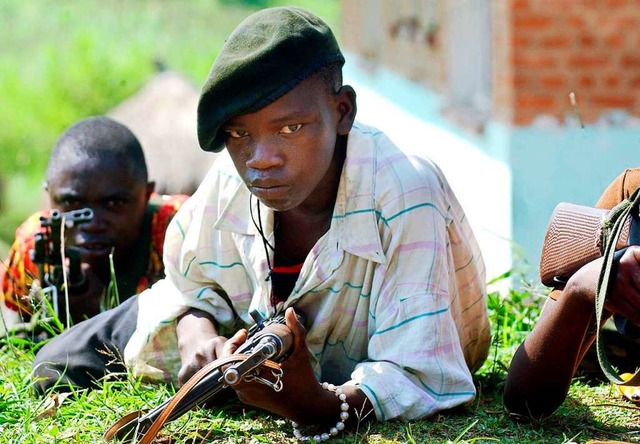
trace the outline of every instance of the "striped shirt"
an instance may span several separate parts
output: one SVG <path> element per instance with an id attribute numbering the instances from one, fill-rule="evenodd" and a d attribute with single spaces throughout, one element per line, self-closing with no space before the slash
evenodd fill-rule
<path id="1" fill-rule="evenodd" d="M 276 312 L 292 305 L 306 316 L 307 342 L 317 379 L 338 384 L 357 384 L 372 402 L 378 420 L 422 418 L 471 400 L 476 396 L 471 373 L 481 365 L 487 355 L 490 337 L 486 306 L 485 271 L 479 248 L 459 203 L 438 167 L 422 156 L 401 151 L 381 131 L 358 124 L 351 131 L 331 225 L 308 254 L 291 295 L 275 307 Z M 253 323 L 248 313 L 255 308 L 267 317 L 273 314 L 264 245 L 251 219 L 249 194 L 227 154 L 221 154 L 197 191 L 182 207 L 170 225 L 166 238 L 164 259 L 167 278 L 140 295 L 138 327 L 125 349 L 125 360 L 136 374 L 158 379 L 175 380 L 180 366 L 174 320 L 189 307 L 201 309 L 215 317 L 222 335 Z M 273 211 L 264 209 L 262 224 L 266 234 L 273 233 Z"/>

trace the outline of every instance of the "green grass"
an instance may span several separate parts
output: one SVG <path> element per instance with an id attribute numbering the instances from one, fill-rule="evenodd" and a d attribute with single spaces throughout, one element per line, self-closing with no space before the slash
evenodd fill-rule
<path id="1" fill-rule="evenodd" d="M 43 204 L 41 185 L 50 149 L 60 132 L 73 122 L 88 115 L 105 113 L 137 90 L 154 74 L 156 61 L 183 73 L 201 85 L 225 37 L 251 9 L 278 4 L 300 5 L 316 12 L 339 32 L 339 0 L 161 0 L 70 0 L 66 1 L 28 0 L 0 0 L 0 153 L 0 185 L 4 180 L 6 189 L 0 201 L 0 251 L 3 257 L 18 223 Z M 565 404 L 552 417 L 540 424 L 514 424 L 503 412 L 501 396 L 505 374 L 514 351 L 535 322 L 543 296 L 539 290 L 529 285 L 489 297 L 494 344 L 489 358 L 475 379 L 479 395 L 471 405 L 419 421 L 362 424 L 357 433 L 330 440 L 336 443 L 380 443 L 469 442 L 542 443 L 586 442 L 591 439 L 619 439 L 639 443 L 640 419 L 635 406 L 614 396 L 607 385 L 591 385 L 576 379 Z M 37 346 L 28 342 L 15 340 L 0 349 L 0 443 L 98 443 L 105 429 L 127 412 L 159 404 L 173 392 L 171 387 L 149 385 L 130 379 L 123 382 L 104 381 L 100 390 L 79 392 L 56 407 L 31 392 L 30 364 Z M 281 419 L 236 406 L 223 411 L 197 410 L 168 425 L 162 437 L 172 436 L 175 443 L 294 443 L 290 425 Z"/>
<path id="2" fill-rule="evenodd" d="M 581 379 L 574 380 L 568 399 L 555 414 L 541 423 L 527 424 L 513 422 L 502 410 L 502 392 L 506 370 L 514 350 L 538 317 L 540 304 L 545 295 L 537 289 L 528 287 L 510 290 L 509 295 L 492 294 L 489 299 L 491 321 L 494 328 L 492 349 L 489 359 L 475 378 L 478 396 L 471 404 L 427 419 L 408 423 L 396 422 L 362 424 L 356 433 L 350 433 L 331 441 L 337 443 L 504 443 L 585 443 L 591 440 L 617 439 L 640 443 L 640 417 L 636 406 L 614 395 L 607 384 L 589 384 Z M 107 427 L 130 411 L 150 408 L 159 404 L 174 392 L 170 386 L 148 384 L 129 378 L 123 381 L 104 380 L 99 390 L 79 391 L 55 408 L 31 392 L 30 366 L 36 346 L 26 341 L 15 340 L 0 350 L 0 374 L 4 375 L 0 387 L 0 443 L 77 443 L 98 442 Z M 159 443 L 295 443 L 288 421 L 231 403 L 224 410 L 198 409 L 167 425 L 161 433 Z"/>

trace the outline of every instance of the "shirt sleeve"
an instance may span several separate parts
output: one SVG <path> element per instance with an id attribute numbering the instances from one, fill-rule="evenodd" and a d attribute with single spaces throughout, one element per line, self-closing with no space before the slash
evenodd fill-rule
<path id="1" fill-rule="evenodd" d="M 134 374 L 152 379 L 176 382 L 181 363 L 177 345 L 176 320 L 179 316 L 191 308 L 202 310 L 212 315 L 219 322 L 223 324 L 233 322 L 234 313 L 225 299 L 217 291 L 215 276 L 205 275 L 201 266 L 202 258 L 210 254 L 207 248 L 213 248 L 212 237 L 216 235 L 211 228 L 212 222 L 209 215 L 216 212 L 206 203 L 207 193 L 201 192 L 196 194 L 182 205 L 169 224 L 165 238 L 163 257 L 166 277 L 138 296 L 138 313 L 137 328 L 125 348 L 124 354 L 125 362 L 132 370 Z"/>
<path id="2" fill-rule="evenodd" d="M 635 168 L 633 169 L 627 169 L 614 180 L 606 189 L 598 201 L 596 205 L 599 208 L 603 208 L 610 209 L 632 194 L 634 190 L 640 186 L 640 168 Z"/>
<path id="3" fill-rule="evenodd" d="M 390 222 L 383 241 L 386 246 L 388 265 L 377 273 L 383 279 L 377 299 L 373 301 L 368 349 L 368 361 L 358 364 L 352 374 L 352 384 L 357 384 L 373 404 L 378 420 L 400 419 L 409 420 L 430 416 L 437 412 L 472 400 L 476 393 L 470 370 L 465 362 L 463 338 L 462 311 L 468 311 L 470 324 L 487 325 L 483 284 L 479 277 L 468 282 L 457 282 L 448 227 L 455 222 L 448 210 L 451 206 L 437 182 L 420 191 L 426 198 L 422 203 L 413 201 L 402 210 L 395 209 L 396 218 Z M 476 288 L 477 302 L 467 301 L 457 289 L 465 286 L 473 293 Z M 481 257 L 469 257 L 469 266 L 475 266 Z M 383 215 L 390 214 L 388 209 L 382 209 Z"/>

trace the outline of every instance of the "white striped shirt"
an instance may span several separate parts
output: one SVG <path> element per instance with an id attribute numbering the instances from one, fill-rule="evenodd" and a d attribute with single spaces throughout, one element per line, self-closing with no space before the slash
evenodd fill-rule
<path id="1" fill-rule="evenodd" d="M 306 316 L 307 342 L 318 379 L 338 384 L 357 384 L 372 402 L 378 420 L 422 418 L 474 399 L 475 391 L 471 373 L 479 367 L 487 355 L 490 337 L 486 306 L 485 272 L 482 257 L 465 215 L 439 168 L 423 156 L 403 152 L 377 129 L 356 124 L 349 136 L 347 152 L 330 228 L 309 252 L 291 295 L 278 309 L 293 306 Z M 221 154 L 198 190 L 181 208 L 168 229 L 163 253 L 167 278 L 139 296 L 138 327 L 125 351 L 125 361 L 138 373 L 152 378 L 175 380 L 180 366 L 175 330 L 175 318 L 192 306 L 214 315 L 221 334 L 229 334 L 253 321 L 247 313 L 256 308 L 265 316 L 273 315 L 265 249 L 251 218 L 249 193 L 226 154 Z M 261 210 L 264 232 L 273 233 L 273 211 Z"/>

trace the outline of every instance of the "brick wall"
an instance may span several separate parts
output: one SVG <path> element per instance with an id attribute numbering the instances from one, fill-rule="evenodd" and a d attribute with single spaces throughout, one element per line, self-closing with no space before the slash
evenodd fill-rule
<path id="1" fill-rule="evenodd" d="M 519 125 L 530 124 L 539 115 L 550 115 L 562 121 L 568 116 L 575 116 L 568 93 L 575 92 L 578 112 L 584 123 L 593 123 L 609 111 L 619 109 L 635 115 L 640 114 L 640 96 L 636 91 L 640 85 L 640 0 L 495 0 L 494 15 L 494 52 L 497 56 L 494 62 L 494 112 L 496 116 Z"/>
<path id="2" fill-rule="evenodd" d="M 470 0 L 466 3 L 459 0 L 343 0 L 342 46 L 346 49 L 361 55 L 374 66 L 381 64 L 446 96 L 449 79 L 445 49 L 457 43 L 447 41 L 446 14 L 455 5 L 468 4 L 471 8 L 476 1 L 487 1 L 491 3 L 492 73 L 492 118 L 517 125 L 529 125 L 541 116 L 550 116 L 562 123 L 569 117 L 575 120 L 577 115 L 569 100 L 569 93 L 574 92 L 580 117 L 585 124 L 596 122 L 614 110 L 622 110 L 631 115 L 640 116 L 640 26 L 640 0 Z"/>
<path id="3" fill-rule="evenodd" d="M 442 92 L 443 80 L 443 46 L 440 40 L 440 26 L 442 10 L 439 6 L 442 0 L 343 0 L 342 5 L 342 14 L 341 45 L 345 50 L 358 54 L 366 60 L 373 70 L 377 66 L 385 66 L 413 81 L 423 84 L 435 91 Z"/>

